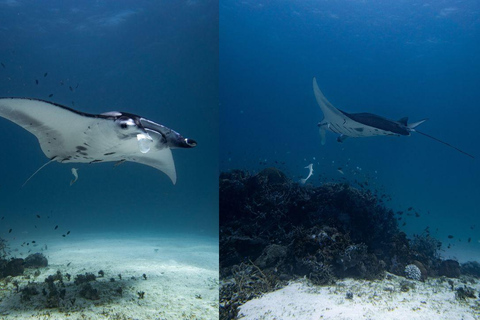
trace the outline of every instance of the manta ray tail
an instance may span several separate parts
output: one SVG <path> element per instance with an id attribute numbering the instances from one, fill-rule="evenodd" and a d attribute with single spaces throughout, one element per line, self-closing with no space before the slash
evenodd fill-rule
<path id="1" fill-rule="evenodd" d="M 52 162 L 57 158 L 55 157 L 53 158 L 43 165 L 38 169 L 23 183 L 22 188 L 27 184 L 29 180 L 35 176 L 39 171 Z"/>
<path id="2" fill-rule="evenodd" d="M 474 158 L 474 156 L 468 153 L 463 151 L 456 147 L 448 143 L 438 139 L 425 133 L 421 132 L 417 130 L 413 130 L 416 132 L 427 137 L 439 142 L 452 148 L 472 158 Z"/>
<path id="3" fill-rule="evenodd" d="M 407 125 L 406 125 L 409 129 L 413 131 L 413 129 L 414 129 L 418 126 L 424 122 L 428 120 L 429 119 L 425 119 L 421 120 L 417 122 L 411 123 Z M 406 121 L 405 122 L 406 124 Z"/>

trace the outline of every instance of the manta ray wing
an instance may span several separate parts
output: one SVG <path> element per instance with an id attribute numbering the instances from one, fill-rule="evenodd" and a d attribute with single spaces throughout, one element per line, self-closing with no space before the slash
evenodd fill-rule
<path id="1" fill-rule="evenodd" d="M 324 137 L 325 133 L 321 131 L 327 129 L 342 136 L 338 141 L 342 141 L 347 137 L 365 137 L 389 135 L 400 135 L 402 131 L 398 122 L 392 121 L 376 115 L 366 113 L 350 114 L 336 108 L 328 101 L 319 88 L 315 77 L 313 79 L 313 88 L 316 100 L 324 115 L 324 119 L 319 124 L 322 136 L 322 144 L 324 144 Z M 405 130 L 405 135 L 410 134 Z"/>
<path id="2" fill-rule="evenodd" d="M 90 163 L 114 161 L 129 161 L 141 163 L 155 168 L 167 174 L 175 185 L 176 179 L 176 172 L 170 146 L 189 148 L 197 145 L 193 139 L 186 139 L 174 131 L 162 126 L 172 134 L 168 136 L 154 130 L 146 130 L 141 123 L 141 117 L 132 114 L 117 112 L 111 112 L 99 115 L 84 113 L 64 106 L 41 100 L 24 98 L 0 98 L 0 116 L 5 118 L 19 125 L 36 136 L 43 152 L 49 159 L 64 163 L 78 162 L 83 163 Z"/>

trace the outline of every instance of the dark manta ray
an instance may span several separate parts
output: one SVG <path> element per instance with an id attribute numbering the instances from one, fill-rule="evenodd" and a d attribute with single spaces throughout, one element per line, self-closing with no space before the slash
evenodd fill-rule
<path id="1" fill-rule="evenodd" d="M 313 88 L 316 100 L 324 115 L 324 119 L 318 124 L 320 131 L 322 145 L 325 144 L 326 129 L 341 135 L 336 140 L 342 142 L 349 137 L 395 136 L 409 136 L 411 132 L 416 132 L 442 143 L 470 157 L 474 158 L 473 156 L 447 143 L 429 135 L 414 129 L 428 119 L 426 119 L 413 123 L 407 124 L 408 118 L 406 117 L 396 121 L 387 119 L 377 115 L 369 113 L 348 113 L 336 108 L 328 101 L 319 88 L 315 78 L 313 78 Z"/>
<path id="2" fill-rule="evenodd" d="M 190 148 L 195 147 L 197 143 L 191 139 L 185 138 L 173 130 L 144 118 L 133 114 L 114 111 L 101 114 L 88 114 L 57 104 L 41 100 L 25 98 L 0 98 L 0 116 L 5 118 L 17 124 L 36 136 L 44 153 L 50 160 L 47 164 L 54 161 L 65 163 L 91 163 L 115 161 L 129 161 L 139 163 L 153 167 L 163 172 L 176 184 L 176 173 L 171 148 Z"/>

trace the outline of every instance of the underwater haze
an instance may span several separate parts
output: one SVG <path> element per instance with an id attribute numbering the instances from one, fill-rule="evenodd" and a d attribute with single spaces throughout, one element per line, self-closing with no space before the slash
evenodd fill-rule
<path id="1" fill-rule="evenodd" d="M 480 171 L 479 159 L 480 155 L 478 121 L 479 116 L 480 86 L 480 4 L 475 1 L 239 1 L 223 0 L 220 4 L 220 146 L 220 170 L 245 169 L 256 172 L 266 167 L 277 167 L 293 179 L 305 178 L 309 171 L 304 168 L 313 162 L 313 175 L 307 183 L 319 185 L 329 181 L 344 181 L 369 188 L 385 195 L 387 207 L 407 213 L 399 220 L 399 227 L 410 235 L 424 233 L 427 226 L 432 235 L 442 241 L 446 256 L 454 256 L 462 261 L 478 259 L 480 218 L 478 202 Z M 342 143 L 336 142 L 336 134 L 328 131 L 326 144 L 322 147 L 317 125 L 324 117 L 315 100 L 312 87 L 312 77 L 317 79 L 320 89 L 334 106 L 347 112 L 371 112 L 395 120 L 408 116 L 411 123 L 428 118 L 418 129 L 474 155 L 475 159 L 415 132 L 407 137 L 350 138 Z"/>
<path id="2" fill-rule="evenodd" d="M 218 227 L 218 4 L 214 1 L 37 1 L 6 0 L 0 2 L 0 97 L 29 97 L 47 100 L 84 112 L 96 114 L 111 111 L 123 111 L 139 115 L 168 127 L 198 142 L 198 147 L 190 149 L 176 149 L 172 151 L 177 173 L 176 185 L 162 172 L 151 167 L 129 162 L 114 167 L 114 162 L 95 164 L 62 164 L 54 162 L 43 169 L 22 188 L 26 179 L 48 160 L 42 152 L 35 135 L 0 117 L 1 156 L 0 161 L 0 215 L 2 219 L 0 236 L 8 240 L 23 234 L 55 234 L 97 232 L 126 232 L 157 235 L 181 233 L 210 237 L 216 242 Z M 73 167 L 78 169 L 79 179 L 70 187 Z"/>

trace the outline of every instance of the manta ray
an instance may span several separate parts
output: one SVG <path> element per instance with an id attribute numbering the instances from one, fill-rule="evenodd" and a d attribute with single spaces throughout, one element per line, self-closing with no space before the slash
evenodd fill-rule
<path id="1" fill-rule="evenodd" d="M 130 161 L 150 166 L 163 172 L 171 179 L 172 183 L 176 184 L 176 172 L 171 150 L 175 148 L 191 148 L 197 145 L 196 141 L 182 136 L 174 130 L 140 116 L 130 113 L 114 111 L 100 114 L 92 114 L 81 112 L 65 106 L 47 101 L 30 98 L 0 98 L 0 116 L 13 122 L 36 136 L 43 152 L 50 160 L 36 171 L 25 183 L 46 165 L 54 161 L 62 163 L 96 163 L 113 161 L 119 163 Z"/>
<path id="2" fill-rule="evenodd" d="M 318 124 L 320 130 L 321 144 L 324 145 L 326 140 L 326 130 L 339 134 L 337 141 L 342 142 L 349 137 L 395 136 L 409 136 L 411 132 L 416 132 L 448 146 L 472 158 L 475 158 L 470 154 L 465 152 L 443 141 L 417 130 L 418 126 L 428 119 L 424 119 L 413 123 L 408 124 L 408 117 L 402 118 L 396 121 L 387 119 L 377 115 L 369 113 L 348 113 L 336 108 L 328 101 L 319 88 L 316 79 L 313 77 L 313 88 L 316 100 L 324 115 L 324 119 Z"/>

